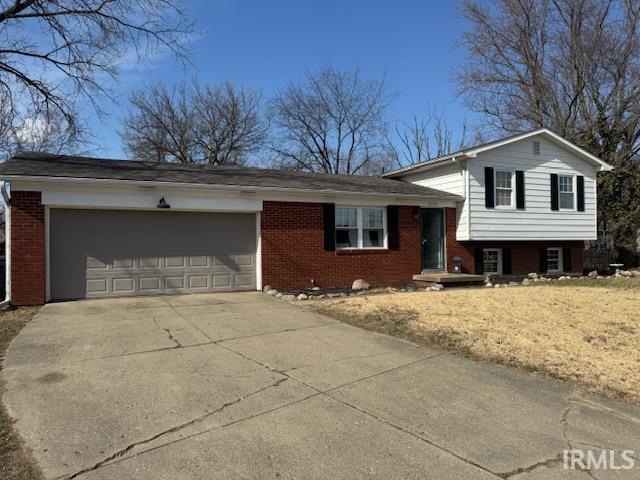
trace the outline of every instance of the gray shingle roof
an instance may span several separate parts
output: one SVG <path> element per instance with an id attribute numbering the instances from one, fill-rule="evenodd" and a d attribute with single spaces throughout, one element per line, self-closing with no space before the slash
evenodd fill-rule
<path id="1" fill-rule="evenodd" d="M 188 184 L 200 184 L 264 188 L 373 194 L 388 194 L 448 198 L 456 199 L 455 195 L 401 181 L 368 176 L 333 175 L 231 166 L 211 166 L 117 160 L 39 153 L 20 153 L 0 165 L 0 179 L 17 176 L 79 178 L 179 183 Z"/>

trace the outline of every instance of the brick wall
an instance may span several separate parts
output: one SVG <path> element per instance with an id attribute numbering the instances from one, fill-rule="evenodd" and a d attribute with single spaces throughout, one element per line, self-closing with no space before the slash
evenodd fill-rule
<path id="1" fill-rule="evenodd" d="M 411 282 L 413 275 L 421 271 L 421 233 L 418 207 L 399 207 L 400 250 L 390 251 L 371 250 L 331 251 L 324 251 L 323 222 L 323 205 L 318 203 L 278 202 L 264 202 L 261 223 L 262 249 L 262 269 L 263 285 L 270 285 L 280 290 L 310 288 L 312 278 L 320 287 L 349 287 L 354 279 L 362 278 L 372 284 L 389 285 Z"/>
<path id="2" fill-rule="evenodd" d="M 475 273 L 475 248 L 511 248 L 512 262 L 512 274 L 526 274 L 532 272 L 539 272 L 540 268 L 539 256 L 541 247 L 571 247 L 572 268 L 570 273 L 577 273 L 582 274 L 584 241 L 514 241 L 510 242 L 488 241 L 457 242 L 456 237 L 456 208 L 446 208 L 446 231 L 447 263 L 449 271 L 452 271 L 452 257 L 457 256 L 461 257 L 464 273 Z"/>
<path id="3" fill-rule="evenodd" d="M 41 202 L 41 192 L 12 191 L 10 200 L 11 218 L 11 302 L 15 305 L 37 305 L 45 303 L 45 244 L 44 207 Z"/>

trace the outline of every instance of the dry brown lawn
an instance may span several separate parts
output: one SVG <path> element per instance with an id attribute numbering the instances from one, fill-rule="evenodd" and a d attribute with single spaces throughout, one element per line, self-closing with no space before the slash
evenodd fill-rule
<path id="1" fill-rule="evenodd" d="M 517 287 L 496 289 L 460 289 L 434 292 L 398 293 L 357 297 L 315 303 L 313 308 L 346 322 L 438 346 L 478 359 L 492 361 L 546 374 L 576 383 L 588 391 L 640 403 L 640 282 L 637 288 L 601 288 L 574 286 Z"/>

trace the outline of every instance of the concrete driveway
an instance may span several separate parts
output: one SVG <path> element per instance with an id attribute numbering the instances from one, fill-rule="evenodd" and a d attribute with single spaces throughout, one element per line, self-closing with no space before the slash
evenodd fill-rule
<path id="1" fill-rule="evenodd" d="M 589 472 L 563 471 L 561 457 L 566 448 L 632 450 L 640 458 L 640 409 L 584 395 L 565 385 L 484 363 L 478 363 L 343 324 L 256 292 L 81 301 L 46 305 L 11 344 L 2 374 L 9 390 L 3 400 L 17 421 L 17 427 L 47 478 L 116 479 L 388 479 L 494 479 L 543 480 L 593 478 Z M 594 478 L 640 478 L 640 470 L 593 472 Z"/>

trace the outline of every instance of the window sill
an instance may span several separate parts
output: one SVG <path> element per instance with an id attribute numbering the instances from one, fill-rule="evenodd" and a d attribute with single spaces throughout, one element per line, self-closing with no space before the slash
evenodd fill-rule
<path id="1" fill-rule="evenodd" d="M 335 252 L 338 255 L 360 255 L 373 254 L 386 253 L 390 251 L 388 248 L 341 248 L 343 249 L 337 248 Z"/>

